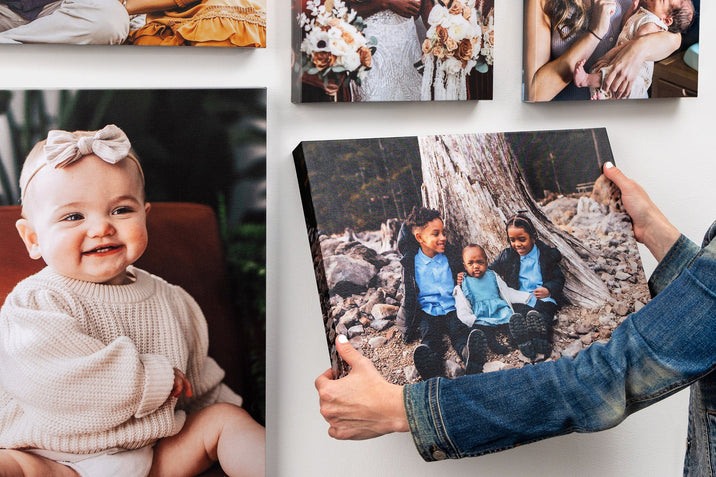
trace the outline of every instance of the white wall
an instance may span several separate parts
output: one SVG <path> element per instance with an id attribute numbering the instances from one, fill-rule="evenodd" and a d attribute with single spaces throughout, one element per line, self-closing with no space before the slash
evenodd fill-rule
<path id="1" fill-rule="evenodd" d="M 716 215 L 713 190 L 716 173 L 712 120 L 716 106 L 713 82 L 716 77 L 712 53 L 716 33 L 704 27 L 700 47 L 703 52 L 699 99 L 530 105 L 521 103 L 522 1 L 500 0 L 497 13 L 495 88 L 493 101 L 461 104 L 382 104 L 294 105 L 290 103 L 290 16 L 288 0 L 269 0 L 269 47 L 262 51 L 211 49 L 180 49 L 28 46 L 0 48 L 0 88 L 92 88 L 231 87 L 266 86 L 268 90 L 268 208 L 269 216 L 268 261 L 268 476 L 330 476 L 402 475 L 451 477 L 465 475 L 534 476 L 680 476 L 685 443 L 687 394 L 683 392 L 630 418 L 616 429 L 596 434 L 567 436 L 484 457 L 427 464 L 420 459 L 407 433 L 361 442 L 339 442 L 327 437 L 327 426 L 320 416 L 313 381 L 329 365 L 291 153 L 300 140 L 595 127 L 607 126 L 616 162 L 643 185 L 670 219 L 687 235 L 697 241 Z M 712 2 L 703 2 L 703 18 L 713 15 Z M 645 266 L 649 274 L 656 263 L 645 257 Z M 181 129 L 181 118 L 166 118 Z"/>

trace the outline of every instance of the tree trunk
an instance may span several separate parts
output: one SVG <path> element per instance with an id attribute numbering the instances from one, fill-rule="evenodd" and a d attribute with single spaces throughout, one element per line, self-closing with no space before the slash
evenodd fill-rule
<path id="1" fill-rule="evenodd" d="M 507 246 L 505 226 L 507 220 L 519 211 L 525 211 L 535 225 L 540 239 L 558 249 L 562 254 L 561 268 L 566 278 L 564 294 L 572 304 L 591 309 L 602 307 L 610 296 L 605 284 L 589 267 L 585 260 L 596 260 L 595 255 L 572 236 L 556 227 L 541 211 L 532 197 L 523 178 L 511 149 L 503 134 L 480 134 L 476 135 L 420 136 L 419 141 L 423 175 L 422 195 L 425 206 L 440 211 L 449 234 L 448 238 L 453 244 L 463 246 L 473 242 L 482 245 L 491 261 Z"/>

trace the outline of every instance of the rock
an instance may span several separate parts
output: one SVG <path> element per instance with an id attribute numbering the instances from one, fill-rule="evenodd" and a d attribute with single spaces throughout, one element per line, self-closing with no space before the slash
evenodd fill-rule
<path id="1" fill-rule="evenodd" d="M 599 323 L 602 325 L 607 325 L 613 320 L 613 316 L 609 314 L 605 314 L 607 315 L 600 316 L 599 319 Z"/>
<path id="2" fill-rule="evenodd" d="M 445 367 L 446 377 L 450 379 L 454 379 L 464 375 L 464 368 L 460 365 L 450 360 L 444 362 Z"/>
<path id="3" fill-rule="evenodd" d="M 375 320 L 370 323 L 370 327 L 378 331 L 382 331 L 388 328 L 394 324 L 394 322 L 390 320 Z"/>
<path id="4" fill-rule="evenodd" d="M 346 242 L 335 249 L 335 256 L 343 255 L 354 259 L 367 262 L 373 265 L 377 270 L 389 264 L 389 260 L 379 254 L 374 250 L 359 242 L 354 241 L 350 242 Z"/>
<path id="5" fill-rule="evenodd" d="M 634 311 L 637 312 L 642 309 L 645 305 L 645 304 L 638 300 L 637 299 L 634 303 Z"/>
<path id="6" fill-rule="evenodd" d="M 578 199 L 574 198 L 561 197 L 551 202 L 543 207 L 543 211 L 555 225 L 567 225 L 576 214 Z"/>
<path id="7" fill-rule="evenodd" d="M 620 213 L 610 213 L 603 218 L 596 226 L 596 232 L 603 235 L 608 235 L 616 233 L 625 229 L 625 227 L 630 227 L 630 220 L 627 215 Z"/>
<path id="8" fill-rule="evenodd" d="M 368 289 L 368 285 L 376 273 L 376 267 L 365 261 L 346 256 L 333 256 L 324 259 L 324 263 L 328 287 L 335 293 L 345 297 L 355 293 L 363 293 Z"/>
<path id="9" fill-rule="evenodd" d="M 628 314 L 629 312 L 629 308 L 627 304 L 623 302 L 617 302 L 614 307 L 614 312 L 619 316 L 624 316 Z"/>
<path id="10" fill-rule="evenodd" d="M 357 308 L 351 308 L 342 315 L 341 315 L 337 323 L 345 325 L 345 327 L 349 327 L 355 324 L 359 320 L 360 316 L 360 310 Z"/>
<path id="11" fill-rule="evenodd" d="M 398 312 L 399 307 L 394 305 L 377 304 L 372 307 L 370 312 L 374 319 L 379 320 L 385 320 L 387 319 L 394 320 Z"/>
<path id="12" fill-rule="evenodd" d="M 344 244 L 342 240 L 334 238 L 329 238 L 323 235 L 320 244 L 322 253 L 324 257 L 327 257 L 335 254 L 336 248 L 342 244 Z"/>
<path id="13" fill-rule="evenodd" d="M 627 280 L 632 277 L 631 276 L 631 275 L 622 271 L 619 271 L 614 275 L 615 279 L 622 281 Z"/>
<path id="14" fill-rule="evenodd" d="M 419 381 L 420 379 L 420 375 L 418 374 L 417 370 L 414 365 L 405 366 L 403 370 L 406 378 L 406 379 L 409 383 L 413 383 Z"/>
<path id="15" fill-rule="evenodd" d="M 593 326 L 589 323 L 583 322 L 578 322 L 575 326 L 575 332 L 581 335 L 584 335 L 591 332 L 593 330 Z"/>
<path id="16" fill-rule="evenodd" d="M 362 336 L 355 336 L 354 338 L 350 339 L 349 338 L 349 343 L 358 351 L 359 351 L 361 355 L 365 355 L 364 354 L 362 350 L 362 347 L 364 343 L 364 340 Z"/>
<path id="17" fill-rule="evenodd" d="M 599 337 L 600 341 L 610 339 L 612 334 L 612 330 L 608 328 L 601 328 L 599 331 Z"/>
<path id="18" fill-rule="evenodd" d="M 336 327 L 336 333 L 340 335 L 347 335 L 348 330 L 345 324 L 339 323 Z"/>
<path id="19" fill-rule="evenodd" d="M 581 341 L 576 340 L 561 352 L 562 357 L 568 357 L 573 358 L 583 349 L 583 345 Z"/>
<path id="20" fill-rule="evenodd" d="M 360 308 L 363 313 L 367 314 L 371 314 L 372 309 L 376 304 L 384 302 L 386 295 L 383 289 L 378 288 L 376 289 L 372 289 L 367 292 L 364 303 Z"/>
<path id="21" fill-rule="evenodd" d="M 361 325 L 356 325 L 348 329 L 347 336 L 350 340 L 351 339 L 364 333 L 364 327 Z"/>
<path id="22" fill-rule="evenodd" d="M 509 367 L 509 365 L 503 362 L 499 361 L 491 361 L 486 363 L 483 367 L 483 373 L 485 373 L 499 371 L 510 368 Z"/>
<path id="23" fill-rule="evenodd" d="M 585 346 L 589 346 L 593 341 L 593 338 L 591 332 L 590 334 L 586 334 L 581 337 L 580 340 Z"/>
<path id="24" fill-rule="evenodd" d="M 373 338 L 369 339 L 368 343 L 371 348 L 374 349 L 378 348 L 382 346 L 387 342 L 387 338 L 386 338 L 382 336 L 378 336 Z"/>

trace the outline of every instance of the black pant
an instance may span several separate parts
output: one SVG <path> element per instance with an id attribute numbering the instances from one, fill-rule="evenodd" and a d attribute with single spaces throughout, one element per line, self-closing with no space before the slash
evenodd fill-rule
<path id="1" fill-rule="evenodd" d="M 456 311 L 452 311 L 445 315 L 433 316 L 419 309 L 421 343 L 427 345 L 433 353 L 442 358 L 447 350 L 442 337 L 447 334 L 453 347 L 460 356 L 466 344 L 470 329 L 458 319 Z"/>

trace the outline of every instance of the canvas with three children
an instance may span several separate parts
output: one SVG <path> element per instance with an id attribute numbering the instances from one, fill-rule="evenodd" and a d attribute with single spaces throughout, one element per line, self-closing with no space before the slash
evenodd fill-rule
<path id="1" fill-rule="evenodd" d="M 450 377 L 522 367 L 543 361 L 575 357 L 580 350 L 595 343 L 605 343 L 622 320 L 649 300 L 649 292 L 629 220 L 611 183 L 601 175 L 601 164 L 613 160 L 605 129 L 576 130 L 302 142 L 294 152 L 328 345 L 336 377 L 346 373 L 333 345 L 336 335 L 345 335 L 393 384 L 411 383 L 437 376 Z"/>

